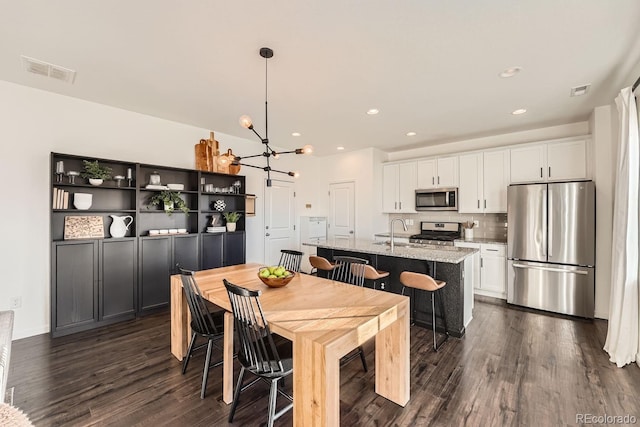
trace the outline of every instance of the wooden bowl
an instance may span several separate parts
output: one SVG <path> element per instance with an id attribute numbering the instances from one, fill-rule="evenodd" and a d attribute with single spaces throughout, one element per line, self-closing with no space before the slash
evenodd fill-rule
<path id="1" fill-rule="evenodd" d="M 287 276 L 280 278 L 265 278 L 260 276 L 260 272 L 269 267 L 262 267 L 258 273 L 258 277 L 263 283 L 269 287 L 276 288 L 283 287 L 287 285 L 293 278 L 295 276 L 295 272 L 287 270 Z"/>

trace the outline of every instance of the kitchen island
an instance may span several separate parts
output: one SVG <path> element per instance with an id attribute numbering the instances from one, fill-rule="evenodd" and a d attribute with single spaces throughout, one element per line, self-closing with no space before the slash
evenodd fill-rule
<path id="1" fill-rule="evenodd" d="M 461 248 L 450 246 L 438 246 L 415 244 L 396 244 L 392 252 L 389 243 L 362 239 L 351 241 L 344 239 L 330 239 L 322 242 L 302 242 L 303 245 L 317 247 L 317 254 L 331 261 L 334 256 L 352 256 L 368 260 L 370 265 L 379 270 L 387 271 L 391 274 L 375 288 L 390 292 L 401 293 L 403 288 L 398 278 L 403 271 L 410 271 L 427 274 L 440 280 L 446 281 L 447 285 L 441 291 L 444 301 L 447 332 L 453 337 L 463 337 L 465 328 L 472 319 L 473 297 L 473 286 L 470 280 L 465 281 L 465 268 L 470 271 L 471 257 L 478 249 Z M 431 305 L 428 293 L 417 291 L 413 295 L 409 292 L 411 299 L 411 320 L 421 326 L 431 326 Z M 443 314 L 436 303 L 437 331 L 444 332 Z M 371 282 L 367 286 L 374 286 Z"/>

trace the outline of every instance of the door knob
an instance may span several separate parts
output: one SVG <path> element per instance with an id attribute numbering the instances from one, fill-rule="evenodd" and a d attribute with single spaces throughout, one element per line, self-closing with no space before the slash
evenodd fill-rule
<path id="1" fill-rule="evenodd" d="M 350 234 L 354 234 L 354 231 L 352 230 L 349 231 Z"/>
<path id="2" fill-rule="evenodd" d="M 270 236 L 270 233 L 266 233 L 265 236 Z"/>

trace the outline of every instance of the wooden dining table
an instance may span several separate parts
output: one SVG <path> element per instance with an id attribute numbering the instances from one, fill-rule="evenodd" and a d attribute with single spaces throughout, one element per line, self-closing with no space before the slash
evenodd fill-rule
<path id="1" fill-rule="evenodd" d="M 195 272 L 195 278 L 204 298 L 225 309 L 223 356 L 223 402 L 232 403 L 233 393 L 233 317 L 223 279 L 244 288 L 262 291 L 260 300 L 271 331 L 293 341 L 293 418 L 295 426 L 338 426 L 340 411 L 340 358 L 375 336 L 375 392 L 404 407 L 410 399 L 409 312 L 409 298 L 400 295 L 346 284 L 304 274 L 297 274 L 287 286 L 279 288 L 269 288 L 258 279 L 257 271 L 263 265 L 252 263 Z M 173 275 L 171 279 L 171 353 L 181 361 L 188 347 L 190 317 L 182 289 L 181 275 Z"/>

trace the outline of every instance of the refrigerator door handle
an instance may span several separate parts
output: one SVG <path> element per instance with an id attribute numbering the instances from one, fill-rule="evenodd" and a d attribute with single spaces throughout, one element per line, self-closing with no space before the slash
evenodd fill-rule
<path id="1" fill-rule="evenodd" d="M 542 240 L 543 256 L 547 258 L 547 237 L 548 233 L 547 210 L 547 190 L 542 190 L 541 195 L 542 193 L 542 201 L 541 205 L 542 215 L 543 221 L 542 222 L 544 228 L 542 232 Z"/>
<path id="2" fill-rule="evenodd" d="M 535 266 L 522 264 L 518 264 L 514 263 L 513 266 L 515 268 L 519 268 L 539 270 L 546 271 L 564 273 L 570 273 L 583 275 L 587 275 L 589 271 L 581 270 L 571 270 L 556 268 Z"/>
<path id="3" fill-rule="evenodd" d="M 548 239 L 547 252 L 547 257 L 549 261 L 552 258 L 553 236 L 549 236 L 549 235 L 553 229 L 553 220 L 554 216 L 553 207 L 553 197 L 544 198 L 547 200 L 548 206 L 548 216 L 547 235 Z"/>

